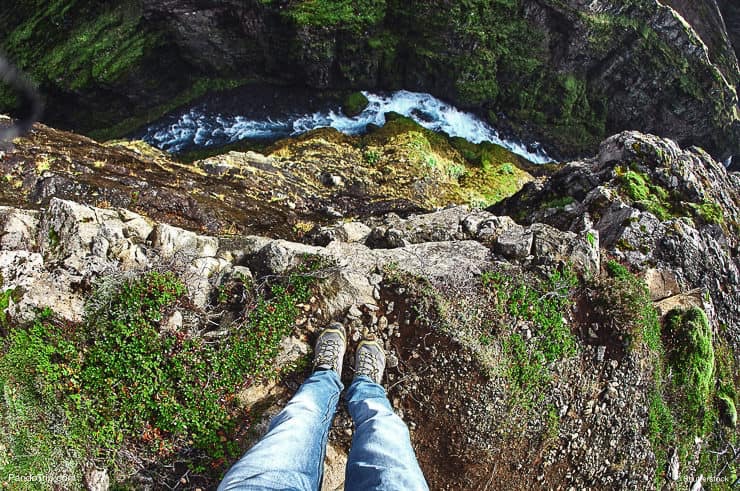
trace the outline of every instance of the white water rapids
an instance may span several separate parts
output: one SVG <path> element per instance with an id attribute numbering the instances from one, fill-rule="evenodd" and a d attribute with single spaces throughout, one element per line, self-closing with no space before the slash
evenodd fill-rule
<path id="1" fill-rule="evenodd" d="M 553 161 L 538 143 L 527 144 L 500 138 L 498 131 L 474 114 L 460 110 L 428 94 L 401 90 L 387 95 L 363 92 L 369 101 L 367 108 L 358 116 L 348 117 L 337 107 L 304 114 L 284 114 L 255 119 L 238 115 L 225 115 L 208 110 L 207 103 L 196 106 L 183 113 L 174 120 L 164 120 L 148 127 L 141 136 L 146 142 L 169 152 L 178 152 L 204 147 L 225 145 L 244 139 L 274 139 L 301 134 L 313 129 L 323 127 L 332 127 L 346 134 L 359 134 L 365 132 L 369 124 L 381 126 L 385 123 L 384 114 L 392 111 L 412 118 L 424 127 L 434 131 L 442 131 L 452 136 L 461 137 L 473 143 L 488 141 L 502 146 L 534 163 L 545 163 Z"/>

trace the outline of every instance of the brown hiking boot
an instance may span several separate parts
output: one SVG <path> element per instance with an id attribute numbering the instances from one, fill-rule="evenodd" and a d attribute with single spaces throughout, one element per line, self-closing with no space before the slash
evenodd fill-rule
<path id="1" fill-rule="evenodd" d="M 321 369 L 331 369 L 337 372 L 341 377 L 344 354 L 346 350 L 346 332 L 344 327 L 339 322 L 334 322 L 322 331 L 316 341 L 314 352 L 314 370 Z"/>

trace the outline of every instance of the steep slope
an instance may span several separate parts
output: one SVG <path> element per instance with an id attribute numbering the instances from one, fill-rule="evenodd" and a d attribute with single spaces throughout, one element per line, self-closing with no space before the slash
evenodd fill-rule
<path id="1" fill-rule="evenodd" d="M 737 478 L 737 388 L 740 381 L 738 223 L 738 177 L 699 149 L 680 149 L 674 142 L 629 131 L 603 141 L 597 157 L 572 162 L 528 185 L 492 211 L 458 206 L 403 218 L 393 213 L 334 220 L 304 236 L 304 243 L 246 233 L 268 208 L 243 209 L 241 217 L 227 214 L 235 202 L 210 196 L 205 179 L 235 194 L 240 187 L 238 161 L 268 174 L 276 191 L 306 186 L 305 194 L 322 191 L 300 171 L 321 153 L 330 161 L 353 147 L 331 144 L 321 132 L 277 146 L 276 153 L 294 151 L 290 166 L 237 152 L 204 161 L 214 173 L 139 154 L 118 145 L 102 146 L 84 138 L 39 127 L 0 158 L 9 179 L 0 212 L 0 383 L 6 403 L 0 406 L 0 471 L 43 475 L 53 467 L 55 482 L 74 490 L 94 480 L 130 487 L 214 487 L 224 470 L 265 430 L 264 421 L 282 407 L 305 375 L 315 330 L 334 319 L 344 322 L 353 341 L 370 332 L 383 340 L 389 361 L 386 382 L 392 404 L 409 426 L 420 463 L 433 489 L 540 488 L 681 488 L 682 484 L 710 483 L 713 489 L 730 489 Z M 163 214 L 153 198 L 142 209 L 149 217 L 104 202 L 106 198 L 138 207 L 139 201 L 123 201 L 125 191 L 136 188 L 166 200 L 192 191 L 200 216 L 227 217 L 226 228 L 203 228 L 180 202 Z M 337 476 L 354 430 L 346 412 L 341 410 L 332 429 L 327 475 Z M 200 233 L 174 227 L 168 221 L 200 229 Z M 105 207 L 57 198 L 57 194 Z M 287 226 L 269 230 L 280 238 Z"/>

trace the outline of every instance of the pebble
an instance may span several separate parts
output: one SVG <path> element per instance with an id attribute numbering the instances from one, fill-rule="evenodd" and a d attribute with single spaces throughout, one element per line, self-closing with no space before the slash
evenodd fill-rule
<path id="1" fill-rule="evenodd" d="M 395 368 L 399 365 L 399 361 L 398 357 L 394 354 L 391 354 L 387 356 L 386 361 L 387 367 L 391 368 Z"/>
<path id="2" fill-rule="evenodd" d="M 387 310 L 386 308 L 387 313 L 391 313 L 393 312 L 395 307 L 395 303 L 394 301 L 390 301 L 387 305 Z"/>
<path id="3" fill-rule="evenodd" d="M 349 309 L 347 314 L 348 318 L 355 319 L 359 319 L 362 315 L 362 313 L 356 305 L 352 305 Z"/>
<path id="4" fill-rule="evenodd" d="M 380 291 L 378 287 L 376 285 L 373 290 L 373 297 L 376 301 L 380 300 Z"/>
<path id="5" fill-rule="evenodd" d="M 376 286 L 380 284 L 382 282 L 383 278 L 384 277 L 380 274 L 374 273 L 369 275 L 369 283 Z"/>
<path id="6" fill-rule="evenodd" d="M 387 328 L 388 326 L 388 319 L 384 316 L 380 316 L 377 320 L 378 329 L 383 330 Z"/>

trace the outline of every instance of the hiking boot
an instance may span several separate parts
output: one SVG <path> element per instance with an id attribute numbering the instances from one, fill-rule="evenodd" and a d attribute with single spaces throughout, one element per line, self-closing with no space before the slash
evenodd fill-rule
<path id="1" fill-rule="evenodd" d="M 314 350 L 314 370 L 321 369 L 327 370 L 330 369 L 335 371 L 341 376 L 342 371 L 343 359 L 346 348 L 346 332 L 344 327 L 339 322 L 333 322 L 321 332 L 317 339 Z"/>
<path id="2" fill-rule="evenodd" d="M 379 342 L 374 340 L 362 340 L 359 344 L 356 351 L 355 370 L 355 376 L 364 375 L 370 378 L 377 384 L 381 384 L 386 362 L 384 350 Z"/>

